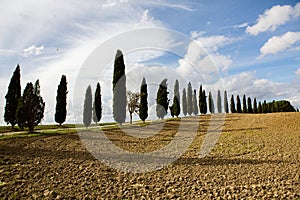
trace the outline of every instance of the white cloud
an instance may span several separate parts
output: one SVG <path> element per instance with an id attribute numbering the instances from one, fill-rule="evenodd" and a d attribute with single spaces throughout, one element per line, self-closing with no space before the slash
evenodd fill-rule
<path id="1" fill-rule="evenodd" d="M 243 28 L 248 26 L 248 23 L 246 22 L 239 24 L 233 26 L 233 28 Z"/>
<path id="2" fill-rule="evenodd" d="M 300 68 L 298 68 L 295 73 L 295 74 L 300 76 Z"/>
<path id="3" fill-rule="evenodd" d="M 106 2 L 102 4 L 103 9 L 104 8 L 108 8 L 113 7 L 119 4 L 127 3 L 129 1 L 127 0 L 106 0 Z"/>
<path id="4" fill-rule="evenodd" d="M 292 17 L 297 18 L 300 14 L 300 3 L 297 3 L 294 8 L 293 6 L 287 5 L 282 6 L 278 5 L 274 6 L 270 9 L 265 10 L 265 11 L 261 16 L 260 14 L 257 20 L 256 19 L 256 23 L 252 26 L 247 26 L 246 30 L 246 34 L 247 33 L 251 35 L 257 35 L 260 33 L 268 31 L 272 31 L 276 30 L 279 26 L 284 24 L 289 21 Z"/>
<path id="5" fill-rule="evenodd" d="M 26 57 L 34 55 L 38 55 L 42 54 L 43 50 L 44 50 L 44 46 L 42 45 L 38 47 L 34 45 L 31 46 L 27 48 L 23 49 L 23 55 Z"/>
<path id="6" fill-rule="evenodd" d="M 295 44 L 300 41 L 300 32 L 288 32 L 281 36 L 274 36 L 267 41 L 260 49 L 261 54 L 259 58 L 261 58 L 266 55 L 271 54 L 276 54 L 279 52 L 289 49 Z M 294 50 L 297 50 L 297 48 L 294 48 Z"/>

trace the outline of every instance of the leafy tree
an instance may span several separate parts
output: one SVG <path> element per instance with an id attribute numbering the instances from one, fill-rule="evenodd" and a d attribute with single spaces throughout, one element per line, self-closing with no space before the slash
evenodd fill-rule
<path id="1" fill-rule="evenodd" d="M 164 119 L 164 117 L 167 113 L 167 111 L 169 103 L 168 94 L 170 92 L 167 92 L 167 79 L 165 79 L 160 83 L 159 88 L 157 93 L 156 104 L 156 113 L 159 119 Z"/>
<path id="2" fill-rule="evenodd" d="M 199 94 L 198 98 L 199 100 L 199 109 L 201 114 L 203 114 L 203 108 L 200 107 L 204 106 L 202 104 L 203 97 L 202 96 L 203 94 L 202 85 L 201 83 L 199 90 Z"/>
<path id="3" fill-rule="evenodd" d="M 101 93 L 101 89 L 99 81 L 97 84 L 96 90 L 94 95 L 93 112 L 93 120 L 96 124 L 97 123 L 101 120 L 102 114 L 102 108 Z"/>
<path id="4" fill-rule="evenodd" d="M 248 113 L 253 113 L 252 104 L 251 99 L 249 96 L 247 100 L 248 109 Z"/>
<path id="5" fill-rule="evenodd" d="M 268 112 L 267 109 L 267 104 L 265 99 L 262 105 L 262 113 L 267 113 Z"/>
<path id="6" fill-rule="evenodd" d="M 113 117 L 116 122 L 120 124 L 121 124 L 125 122 L 126 116 L 126 107 L 127 103 L 126 98 L 126 85 L 125 66 L 122 52 L 119 50 L 117 50 L 114 63 L 113 82 Z"/>
<path id="7" fill-rule="evenodd" d="M 55 121 L 60 125 L 65 122 L 66 118 L 67 110 L 66 105 L 67 107 L 67 93 L 68 93 L 67 89 L 67 85 L 66 76 L 64 75 L 62 75 L 60 82 L 60 83 L 58 86 L 56 100 L 56 104 Z"/>
<path id="8" fill-rule="evenodd" d="M 238 94 L 237 96 L 237 113 L 242 113 L 241 104 L 240 98 Z"/>
<path id="9" fill-rule="evenodd" d="M 86 91 L 85 96 L 84 104 L 83 117 L 83 122 L 86 128 L 90 126 L 91 125 L 92 115 L 92 93 L 91 86 L 89 85 Z"/>
<path id="10" fill-rule="evenodd" d="M 184 87 L 182 95 L 182 110 L 185 117 L 187 114 L 187 101 L 186 94 L 186 90 Z"/>
<path id="11" fill-rule="evenodd" d="M 145 122 L 146 118 L 147 120 L 148 114 L 148 102 L 147 97 L 148 99 L 147 84 L 145 78 L 143 78 L 140 89 L 140 101 L 139 116 L 142 121 Z"/>
<path id="12" fill-rule="evenodd" d="M 218 90 L 217 97 L 217 109 L 218 113 L 222 113 L 221 97 L 220 90 Z"/>
<path id="13" fill-rule="evenodd" d="M 213 99 L 211 92 L 209 92 L 209 97 L 208 101 L 209 105 L 209 109 L 210 113 L 213 113 L 211 114 L 215 113 L 215 111 Z"/>
<path id="14" fill-rule="evenodd" d="M 262 112 L 262 105 L 260 101 L 259 100 L 258 108 L 257 112 L 261 114 Z"/>
<path id="15" fill-rule="evenodd" d="M 187 89 L 187 111 L 190 116 L 193 112 L 193 104 L 192 99 L 193 93 L 191 84 L 189 81 Z"/>
<path id="16" fill-rule="evenodd" d="M 12 129 L 13 129 L 15 124 L 17 124 L 17 120 L 16 113 L 18 105 L 19 99 L 21 98 L 21 94 L 20 73 L 20 67 L 18 64 L 12 76 L 9 84 L 7 93 L 5 97 L 6 101 L 4 117 L 4 121 L 8 124 L 11 124 Z"/>
<path id="17" fill-rule="evenodd" d="M 289 101 L 285 100 L 278 100 L 280 101 L 276 101 L 275 104 L 277 104 L 278 108 L 278 112 L 295 112 L 296 110 L 291 104 Z M 271 103 L 267 103 L 268 105 L 272 105 L 273 102 L 269 102 Z"/>
<path id="18" fill-rule="evenodd" d="M 175 81 L 174 90 L 173 105 L 170 107 L 172 107 L 171 111 L 171 115 L 173 113 L 172 117 L 173 116 L 174 116 L 178 117 L 180 113 L 180 99 L 179 88 L 179 84 L 178 80 Z"/>
<path id="19" fill-rule="evenodd" d="M 237 112 L 235 108 L 234 96 L 232 94 L 230 104 L 231 113 L 236 113 Z"/>
<path id="20" fill-rule="evenodd" d="M 128 91 L 127 94 L 128 104 L 127 102 L 128 109 L 130 116 L 130 124 L 132 124 L 132 115 L 134 112 L 138 113 L 139 111 L 140 104 L 139 102 L 140 98 L 140 94 L 138 93 L 134 93 L 130 91 Z"/>
<path id="21" fill-rule="evenodd" d="M 205 91 L 206 90 L 203 90 L 203 94 L 201 95 L 202 99 L 201 103 L 202 101 L 202 106 L 203 114 L 207 114 L 207 103 L 206 99 L 207 97 Z"/>
<path id="22" fill-rule="evenodd" d="M 198 115 L 198 108 L 197 101 L 196 90 L 194 90 L 193 98 L 192 99 L 193 107 L 193 111 L 194 115 Z"/>
<path id="23" fill-rule="evenodd" d="M 224 109 L 225 113 L 229 113 L 228 101 L 227 96 L 227 92 L 225 89 L 224 94 Z"/>
<path id="24" fill-rule="evenodd" d="M 247 96 L 243 95 L 243 113 L 247 113 L 248 112 L 247 109 L 246 97 Z"/>
<path id="25" fill-rule="evenodd" d="M 42 97 L 40 95 L 40 91 L 39 80 L 37 80 L 34 86 L 31 82 L 27 83 L 22 96 L 19 101 L 17 111 L 17 117 L 18 125 L 23 129 L 24 127 L 28 127 L 29 132 L 32 133 L 33 131 L 35 126 L 36 126 L 40 123 L 44 116 L 44 112 L 45 104 Z"/>
<path id="26" fill-rule="evenodd" d="M 253 108 L 253 112 L 256 113 L 258 113 L 257 102 L 256 98 L 254 98 Z"/>

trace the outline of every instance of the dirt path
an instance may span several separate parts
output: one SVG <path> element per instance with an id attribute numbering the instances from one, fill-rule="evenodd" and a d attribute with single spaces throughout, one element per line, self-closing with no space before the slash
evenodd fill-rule
<path id="1" fill-rule="evenodd" d="M 197 157 L 210 120 L 210 116 L 201 116 L 198 132 L 196 137 L 189 150 L 174 163 L 158 171 L 140 174 L 124 173 L 108 167 L 94 158 L 85 148 L 77 134 L 70 134 L 54 136 L 45 136 L 25 138 L 15 138 L 0 140 L 0 199 L 78 199 L 89 198 L 110 199 L 206 199 L 240 199 L 244 198 L 265 199 L 300 199 L 299 185 L 300 123 L 300 113 L 279 113 L 277 114 L 255 115 L 243 115 L 233 114 L 227 115 L 221 138 L 209 156 L 203 159 Z M 144 139 L 134 139 L 117 130 L 105 133 L 119 147 L 133 151 L 151 151 L 163 147 L 172 139 L 179 121 L 169 121 L 157 136 Z"/>

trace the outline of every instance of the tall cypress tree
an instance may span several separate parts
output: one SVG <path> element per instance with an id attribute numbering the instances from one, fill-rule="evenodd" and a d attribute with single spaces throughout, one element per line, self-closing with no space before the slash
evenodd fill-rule
<path id="1" fill-rule="evenodd" d="M 256 98 L 254 98 L 253 109 L 253 111 L 255 114 L 258 113 L 257 102 Z"/>
<path id="2" fill-rule="evenodd" d="M 193 105 L 193 111 L 194 115 L 198 115 L 198 108 L 197 101 L 196 90 L 194 89 L 193 97 L 192 101 Z"/>
<path id="3" fill-rule="evenodd" d="M 120 124 L 124 123 L 125 122 L 126 116 L 126 108 L 127 102 L 126 89 L 126 85 L 125 66 L 122 52 L 119 50 L 117 50 L 114 63 L 113 82 L 113 117 L 116 122 Z"/>
<path id="4" fill-rule="evenodd" d="M 213 99 L 211 92 L 209 92 L 209 98 L 208 102 L 209 104 L 209 110 L 211 114 L 215 113 L 215 111 Z"/>
<path id="5" fill-rule="evenodd" d="M 201 101 L 203 109 L 203 114 L 207 114 L 207 101 L 206 99 L 207 97 L 204 89 L 202 93 L 204 93 L 200 96 L 202 96 L 202 101 Z"/>
<path id="6" fill-rule="evenodd" d="M 247 113 L 247 108 L 246 97 L 244 93 L 243 98 L 243 113 Z"/>
<path id="7" fill-rule="evenodd" d="M 217 107 L 218 113 L 222 113 L 221 97 L 220 90 L 218 90 L 217 97 Z"/>
<path id="8" fill-rule="evenodd" d="M 232 94 L 231 99 L 230 103 L 231 101 L 230 105 L 231 113 L 236 113 L 235 104 L 234 100 L 234 96 Z"/>
<path id="9" fill-rule="evenodd" d="M 238 94 L 237 96 L 237 113 L 242 113 L 241 104 L 240 98 Z"/>
<path id="10" fill-rule="evenodd" d="M 159 88 L 157 93 L 156 104 L 156 113 L 158 118 L 163 119 L 164 119 L 164 117 L 167 113 L 169 102 L 168 97 L 167 86 L 167 79 L 165 79 L 160 83 Z"/>
<path id="11" fill-rule="evenodd" d="M 34 88 L 34 111 L 35 115 L 34 120 L 34 126 L 36 126 L 41 122 L 44 117 L 45 101 L 44 103 L 43 99 L 40 94 L 40 86 L 39 81 L 38 79 L 35 83 Z M 32 130 L 33 132 L 33 129 Z"/>
<path id="12" fill-rule="evenodd" d="M 4 117 L 4 121 L 8 124 L 11 124 L 12 129 L 13 129 L 15 124 L 17 124 L 17 120 L 16 113 L 18 105 L 19 100 L 21 97 L 21 93 L 20 74 L 20 67 L 18 64 L 12 76 L 9 84 L 7 93 L 5 97 L 6 101 Z"/>
<path id="13" fill-rule="evenodd" d="M 143 78 L 140 89 L 140 101 L 139 116 L 142 121 L 145 122 L 146 118 L 147 120 L 148 114 L 148 102 L 147 97 L 148 99 L 147 84 L 145 78 Z"/>
<path id="14" fill-rule="evenodd" d="M 182 95 L 182 110 L 185 117 L 187 114 L 187 99 L 186 94 L 186 90 L 184 87 Z"/>
<path id="15" fill-rule="evenodd" d="M 229 113 L 228 101 L 227 96 L 227 92 L 225 89 L 224 94 L 224 109 L 225 113 Z"/>
<path id="16" fill-rule="evenodd" d="M 92 115 L 92 93 L 91 86 L 89 85 L 86 91 L 85 96 L 84 102 L 83 117 L 83 122 L 86 128 L 91 125 Z"/>
<path id="17" fill-rule="evenodd" d="M 94 95 L 93 112 L 93 120 L 96 124 L 97 123 L 101 120 L 102 116 L 102 106 L 101 93 L 101 89 L 99 81 L 97 84 L 96 90 Z"/>
<path id="18" fill-rule="evenodd" d="M 67 93 L 68 93 L 67 89 L 67 85 L 66 76 L 64 75 L 62 75 L 60 82 L 60 83 L 58 86 L 56 100 L 56 104 L 55 121 L 60 125 L 65 122 L 66 118 L 67 110 L 66 105 L 67 107 Z"/>
<path id="19" fill-rule="evenodd" d="M 187 89 L 187 112 L 190 116 L 193 112 L 193 104 L 192 99 L 193 93 L 191 84 L 189 81 Z"/>
<path id="20" fill-rule="evenodd" d="M 180 107 L 180 99 L 179 88 L 179 84 L 178 80 L 175 81 L 174 90 L 174 95 L 173 100 L 172 111 L 175 116 L 178 117 L 180 113 L 181 108 Z"/>
<path id="21" fill-rule="evenodd" d="M 199 105 L 199 109 L 201 114 L 203 114 L 203 108 L 201 108 L 202 106 L 202 101 L 203 99 L 202 94 L 203 96 L 202 83 L 199 88 L 199 95 L 198 99 L 199 103 L 198 103 Z"/>
<path id="22" fill-rule="evenodd" d="M 248 97 L 247 101 L 248 107 L 248 111 L 247 109 L 248 113 L 253 113 L 253 111 L 251 99 L 252 98 Z"/>
<path id="23" fill-rule="evenodd" d="M 259 100 L 258 109 L 257 111 L 260 115 L 262 112 L 262 105 L 260 101 Z"/>

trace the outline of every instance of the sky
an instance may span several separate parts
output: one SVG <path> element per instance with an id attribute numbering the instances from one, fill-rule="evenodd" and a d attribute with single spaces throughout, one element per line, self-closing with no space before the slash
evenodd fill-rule
<path id="1" fill-rule="evenodd" d="M 201 85 L 216 96 L 218 88 L 222 91 L 227 90 L 228 95 L 245 94 L 259 101 L 285 99 L 290 101 L 296 108 L 300 108 L 300 7 L 299 1 L 279 0 L 262 1 L 256 0 L 239 0 L 223 1 L 219 0 L 201 1 L 196 0 L 182 1 L 154 0 L 150 1 L 126 0 L 66 0 L 62 1 L 54 0 L 26 0 L 1 0 L 0 5 L 0 80 L 0 115 L 4 116 L 5 94 L 12 74 L 18 63 L 21 68 L 21 84 L 23 90 L 27 82 L 35 82 L 36 78 L 40 80 L 41 92 L 46 104 L 44 123 L 54 123 L 56 90 L 62 75 L 66 75 L 68 83 L 68 110 L 67 123 L 81 122 L 82 116 L 82 108 L 85 90 L 89 83 L 95 91 L 97 81 L 100 82 L 103 101 L 103 121 L 111 121 L 112 87 L 113 60 L 118 48 L 123 51 L 126 68 L 127 89 L 138 92 L 143 77 L 145 77 L 149 88 L 149 118 L 155 118 L 155 98 L 158 85 L 164 78 L 168 78 L 169 98 L 172 99 L 172 92 L 176 78 L 180 83 L 180 92 L 190 81 L 195 90 Z M 0 118 L 0 124 L 4 124 L 3 118 Z"/>

